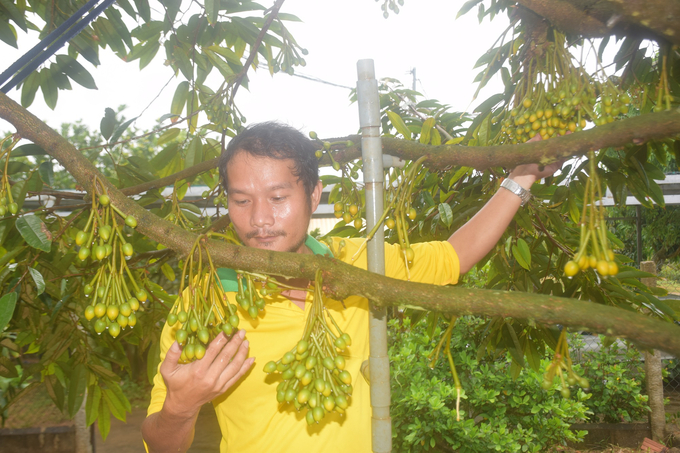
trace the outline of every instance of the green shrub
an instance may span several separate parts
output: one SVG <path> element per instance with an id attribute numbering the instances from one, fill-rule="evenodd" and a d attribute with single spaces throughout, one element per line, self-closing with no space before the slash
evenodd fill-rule
<path id="1" fill-rule="evenodd" d="M 591 398 L 584 402 L 594 415 L 594 421 L 601 421 L 609 423 L 628 422 L 645 419 L 650 409 L 647 403 L 649 397 L 641 393 L 643 388 L 642 383 L 644 372 L 640 354 L 634 347 L 621 347 L 618 342 L 608 343 L 606 337 L 600 336 L 600 350 L 584 352 L 580 368 L 583 376 L 589 379 Z"/>
<path id="2" fill-rule="evenodd" d="M 551 445 L 564 444 L 568 441 L 581 441 L 586 431 L 573 432 L 568 427 L 573 423 L 586 421 L 588 411 L 583 402 L 590 397 L 580 390 L 573 393 L 572 399 L 564 399 L 555 391 L 546 392 L 541 389 L 542 374 L 525 368 L 515 381 L 509 375 L 510 357 L 503 356 L 496 360 L 476 359 L 479 333 L 475 330 L 483 321 L 467 317 L 459 319 L 452 333 L 451 351 L 463 389 L 460 404 L 460 421 L 456 421 L 456 392 L 446 358 L 440 359 L 433 370 L 429 368 L 427 357 L 435 346 L 435 341 L 430 340 L 422 323 L 411 329 L 407 318 L 402 327 L 392 320 L 390 332 L 390 354 L 392 377 L 392 409 L 394 450 L 408 452 L 436 451 L 483 452 L 495 451 L 510 452 L 532 452 L 543 451 Z M 438 338 L 442 330 L 438 327 L 434 338 Z"/>

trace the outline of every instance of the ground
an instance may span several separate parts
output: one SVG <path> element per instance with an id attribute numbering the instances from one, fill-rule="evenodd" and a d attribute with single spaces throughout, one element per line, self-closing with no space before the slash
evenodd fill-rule
<path id="1" fill-rule="evenodd" d="M 146 416 L 149 392 L 145 386 L 136 386 L 125 383 L 127 393 L 130 397 L 132 412 L 128 415 L 125 423 L 112 417 L 110 434 L 104 442 L 97 432 L 95 449 L 97 453 L 144 453 L 140 429 L 141 424 Z M 51 426 L 69 424 L 70 420 L 56 408 L 45 391 L 35 391 L 10 409 L 5 428 L 23 428 L 39 426 Z M 188 453 L 214 453 L 219 451 L 220 434 L 216 418 L 211 405 L 205 405 L 201 411 L 196 427 L 194 442 Z M 638 448 L 623 448 L 615 446 L 611 446 L 598 449 L 579 449 L 559 448 L 555 449 L 550 453 L 637 453 L 642 451 Z M 676 417 L 674 421 L 679 425 L 677 418 L 680 414 L 680 388 L 673 392 L 666 392 L 666 396 L 670 398 L 670 403 L 666 406 L 667 414 Z"/>

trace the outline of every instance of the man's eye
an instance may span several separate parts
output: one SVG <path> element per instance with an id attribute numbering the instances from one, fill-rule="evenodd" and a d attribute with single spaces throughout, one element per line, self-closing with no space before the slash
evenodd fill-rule
<path id="1" fill-rule="evenodd" d="M 243 205 L 247 204 L 247 200 L 233 200 L 234 203 L 239 206 L 243 206 Z"/>
<path id="2" fill-rule="evenodd" d="M 281 202 L 285 200 L 287 198 L 284 196 L 281 196 L 277 197 L 272 197 L 272 200 L 275 202 Z"/>

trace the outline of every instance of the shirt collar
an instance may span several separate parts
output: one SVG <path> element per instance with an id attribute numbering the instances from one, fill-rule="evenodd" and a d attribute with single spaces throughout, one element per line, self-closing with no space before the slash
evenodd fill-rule
<path id="1" fill-rule="evenodd" d="M 233 292 L 238 291 L 237 273 L 233 269 L 225 268 L 218 268 L 217 273 L 218 277 L 222 284 L 224 291 L 229 292 Z M 308 234 L 304 244 L 311 250 L 314 255 L 320 255 L 332 257 L 333 256 L 331 250 L 324 244 L 318 241 L 310 235 Z"/>

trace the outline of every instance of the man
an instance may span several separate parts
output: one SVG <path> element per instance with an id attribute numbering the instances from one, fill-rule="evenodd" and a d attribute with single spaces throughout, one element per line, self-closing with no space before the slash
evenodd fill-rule
<path id="1" fill-rule="evenodd" d="M 166 325 L 161 340 L 161 365 L 156 379 L 148 416 L 142 427 L 143 436 L 150 452 L 186 451 L 193 439 L 194 427 L 200 406 L 212 400 L 222 432 L 221 452 L 350 451 L 371 451 L 369 389 L 359 371 L 360 365 L 368 356 L 368 304 L 364 298 L 351 297 L 342 302 L 327 300 L 326 305 L 342 329 L 352 337 L 353 343 L 344 353 L 354 388 L 350 405 L 345 416 L 331 413 L 320 423 L 309 426 L 291 404 L 280 405 L 276 400 L 276 376 L 251 368 L 256 356 L 262 364 L 278 359 L 300 339 L 311 299 L 307 291 L 295 290 L 268 299 L 266 313 L 262 319 L 253 320 L 241 315 L 241 321 L 248 331 L 248 341 L 242 329 L 229 342 L 221 333 L 209 346 L 203 359 L 184 365 L 176 363 L 182 351 L 173 338 L 172 328 Z M 314 144 L 295 129 L 274 122 L 251 126 L 232 140 L 220 158 L 220 172 L 228 197 L 229 214 L 237 234 L 245 246 L 269 250 L 302 253 L 328 253 L 326 248 L 306 235 L 311 215 L 319 204 L 322 190 Z M 528 190 L 536 180 L 552 174 L 560 165 L 554 164 L 540 171 L 536 165 L 519 166 L 512 171 L 507 182 L 476 215 L 446 241 L 414 245 L 415 257 L 410 273 L 412 280 L 440 285 L 453 283 L 494 247 L 528 194 Z M 386 245 L 386 276 L 406 279 L 406 271 L 397 246 Z M 362 240 L 346 240 L 347 244 L 338 258 L 349 262 Z M 352 264 L 366 268 L 365 252 Z M 288 282 L 293 286 L 306 288 L 308 281 Z"/>

